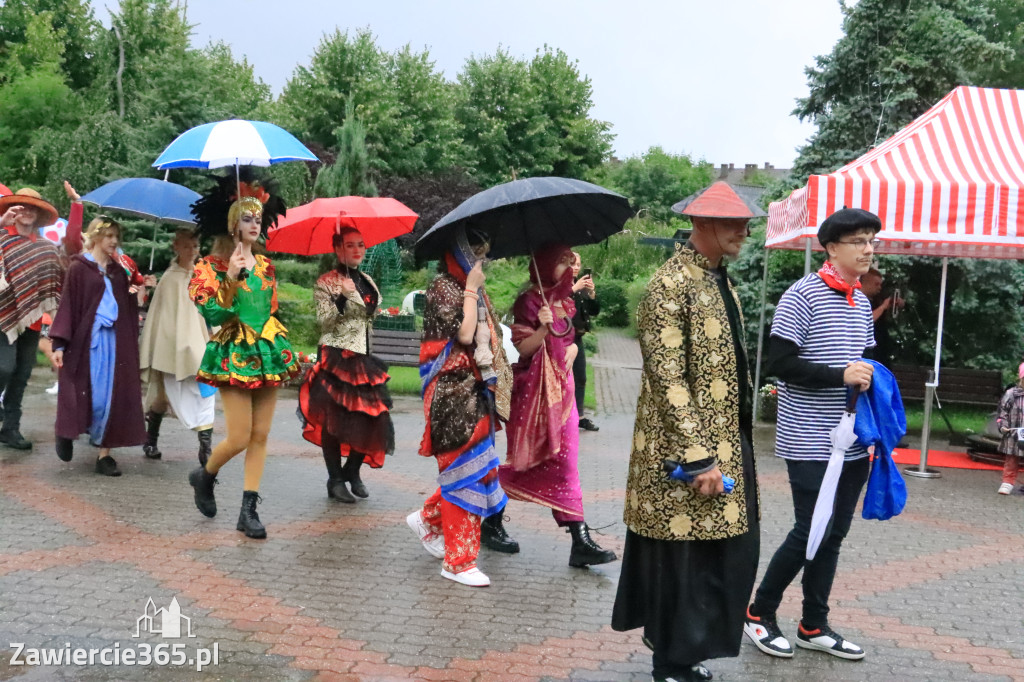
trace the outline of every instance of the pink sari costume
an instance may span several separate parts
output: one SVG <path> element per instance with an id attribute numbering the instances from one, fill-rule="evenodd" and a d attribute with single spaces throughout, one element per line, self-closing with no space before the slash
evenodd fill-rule
<path id="1" fill-rule="evenodd" d="M 534 286 L 519 296 L 513 307 L 512 340 L 517 344 L 532 335 L 540 326 L 537 313 L 545 304 L 536 286 L 543 286 L 545 295 L 555 314 L 553 333 L 549 333 L 540 348 L 529 358 L 521 358 L 514 366 L 511 411 L 507 428 L 508 448 L 506 463 L 499 468 L 500 483 L 509 498 L 537 503 L 550 508 L 559 527 L 584 521 L 581 489 L 578 471 L 579 422 L 571 364 L 566 362 L 566 349 L 574 344 L 571 321 L 575 308 L 572 299 L 572 273 L 570 268 L 559 282 L 553 281 L 553 272 L 561 256 L 570 249 L 561 245 L 549 245 L 539 250 L 530 274 Z M 555 311 L 554 304 L 560 300 L 562 312 Z M 538 283 L 537 270 L 543 279 Z"/>

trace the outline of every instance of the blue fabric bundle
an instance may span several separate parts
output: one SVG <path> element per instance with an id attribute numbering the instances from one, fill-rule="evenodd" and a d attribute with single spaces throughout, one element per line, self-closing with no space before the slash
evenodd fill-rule
<path id="1" fill-rule="evenodd" d="M 892 373 L 882 365 L 873 361 L 868 361 L 874 368 L 870 391 L 860 393 L 857 403 L 857 411 L 854 429 L 859 443 L 867 447 L 874 446 L 874 457 L 865 495 L 862 516 L 866 519 L 886 520 L 902 512 L 907 500 L 906 485 L 892 457 L 892 452 L 906 432 L 906 418 L 902 400 L 896 380 Z"/>

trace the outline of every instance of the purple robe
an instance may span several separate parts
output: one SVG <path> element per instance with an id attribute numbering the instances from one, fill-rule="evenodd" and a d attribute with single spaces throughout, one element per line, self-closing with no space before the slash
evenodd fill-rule
<path id="1" fill-rule="evenodd" d="M 90 366 L 90 349 L 93 323 L 105 289 L 103 277 L 96 264 L 77 254 L 71 260 L 64 284 L 62 298 L 49 333 L 54 349 L 64 349 L 63 366 L 59 373 L 59 385 L 56 430 L 57 437 L 71 439 L 89 431 L 92 417 Z M 114 417 L 109 420 L 101 446 L 113 448 L 141 445 L 146 439 L 142 407 L 138 344 L 138 308 L 136 297 L 129 293 L 128 275 L 120 264 L 112 260 L 107 267 L 119 313 L 115 323 L 116 351 L 110 414 Z"/>

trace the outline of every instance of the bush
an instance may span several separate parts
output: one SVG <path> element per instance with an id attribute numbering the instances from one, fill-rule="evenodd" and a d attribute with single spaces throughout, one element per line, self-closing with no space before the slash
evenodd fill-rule
<path id="1" fill-rule="evenodd" d="M 320 273 L 319 265 L 315 262 L 302 262 L 280 258 L 274 259 L 277 281 L 294 284 L 309 290 L 313 288 Z"/>
<path id="2" fill-rule="evenodd" d="M 596 322 L 600 325 L 612 327 L 628 327 L 630 323 L 631 313 L 627 296 L 628 281 L 614 279 L 602 280 L 600 287 L 596 288 L 597 298 L 602 309 Z"/>
<path id="3" fill-rule="evenodd" d="M 277 316 L 288 330 L 288 338 L 294 349 L 309 352 L 316 348 L 319 340 L 320 334 L 311 290 L 293 282 L 279 281 L 278 286 L 278 308 Z"/>

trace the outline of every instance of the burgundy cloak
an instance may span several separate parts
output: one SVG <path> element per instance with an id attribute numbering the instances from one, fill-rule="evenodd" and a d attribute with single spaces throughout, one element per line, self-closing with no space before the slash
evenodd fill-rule
<path id="1" fill-rule="evenodd" d="M 59 384 L 56 432 L 57 437 L 73 439 L 89 431 L 92 415 L 90 364 L 91 333 L 95 315 L 104 293 L 104 276 L 94 263 L 77 254 L 71 260 L 64 284 L 61 301 L 49 333 L 55 350 L 64 348 L 63 366 L 59 373 Z M 110 415 L 101 446 L 113 448 L 141 445 L 146 439 L 142 406 L 138 343 L 138 307 L 136 297 L 129 293 L 128 275 L 120 264 L 112 260 L 107 267 L 107 275 L 111 280 L 113 294 L 118 306 L 118 315 L 115 325 L 116 353 Z"/>

